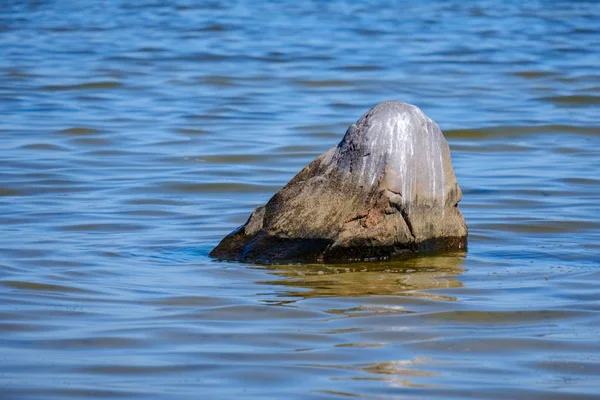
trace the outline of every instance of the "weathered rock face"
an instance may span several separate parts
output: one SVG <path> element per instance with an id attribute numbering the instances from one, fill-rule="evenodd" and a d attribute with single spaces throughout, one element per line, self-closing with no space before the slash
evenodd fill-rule
<path id="1" fill-rule="evenodd" d="M 314 160 L 300 172 L 264 206 L 258 207 L 245 224 L 224 238 L 209 255 L 219 259 L 253 261 L 288 261 L 321 262 L 379 259 L 386 259 L 418 251 L 464 249 L 466 245 L 467 227 L 458 205 L 462 195 L 453 172 L 448 144 L 438 126 L 417 107 L 397 101 L 388 101 L 375 106 L 350 127 L 339 144 Z"/>

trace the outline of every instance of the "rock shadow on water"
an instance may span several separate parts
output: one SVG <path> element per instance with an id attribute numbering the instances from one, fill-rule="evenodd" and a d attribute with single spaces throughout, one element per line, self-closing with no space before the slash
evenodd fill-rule
<path id="1" fill-rule="evenodd" d="M 467 252 L 454 252 L 441 255 L 429 255 L 384 262 L 369 262 L 342 264 L 306 264 L 284 265 L 265 265 L 266 269 L 279 279 L 257 282 L 259 283 L 286 287 L 286 291 L 280 295 L 287 297 L 294 297 L 305 299 L 331 297 L 345 298 L 350 297 L 383 296 L 401 296 L 422 298 L 434 300 L 456 301 L 455 297 L 434 292 L 438 289 L 460 288 L 464 286 L 457 277 L 464 272 L 463 264 Z"/>

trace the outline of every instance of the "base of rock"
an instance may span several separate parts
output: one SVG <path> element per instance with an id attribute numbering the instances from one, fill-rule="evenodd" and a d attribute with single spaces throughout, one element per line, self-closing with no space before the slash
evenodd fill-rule
<path id="1" fill-rule="evenodd" d="M 325 239 L 290 239 L 273 236 L 264 233 L 260 233 L 250 238 L 240 229 L 227 236 L 210 252 L 209 256 L 222 260 L 235 260 L 245 262 L 278 263 L 289 262 L 318 263 L 334 263 L 364 261 L 385 261 L 399 259 L 422 252 L 432 252 L 465 251 L 467 247 L 467 237 L 446 237 L 429 239 L 422 242 L 401 246 L 381 246 L 371 247 L 363 246 L 338 248 L 340 247 L 332 247 L 333 241 Z"/>

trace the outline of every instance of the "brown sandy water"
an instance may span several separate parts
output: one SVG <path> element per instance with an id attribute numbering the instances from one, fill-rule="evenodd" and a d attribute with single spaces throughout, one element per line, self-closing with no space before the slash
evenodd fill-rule
<path id="1" fill-rule="evenodd" d="M 152 1 L 95 1 L 80 5 L 56 1 L 2 2 L 0 10 L 0 399 L 130 398 L 365 399 L 463 398 L 600 399 L 600 72 L 600 7 L 596 2 L 500 3 L 484 1 L 467 5 L 455 1 L 399 6 L 384 1 L 359 4 L 348 2 L 290 4 L 239 2 L 205 3 Z M 456 175 L 465 197 L 461 204 L 470 229 L 468 253 L 416 258 L 400 262 L 338 265 L 257 265 L 215 262 L 207 256 L 211 248 L 311 160 L 338 142 L 347 127 L 371 106 L 391 98 L 417 104 L 440 125 L 450 143 Z"/>

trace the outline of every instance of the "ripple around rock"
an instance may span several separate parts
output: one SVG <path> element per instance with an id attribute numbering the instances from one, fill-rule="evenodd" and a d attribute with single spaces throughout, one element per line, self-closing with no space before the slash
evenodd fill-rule
<path id="1" fill-rule="evenodd" d="M 297 175 L 265 205 L 256 209 L 246 224 L 229 235 L 211 252 L 211 256 L 222 259 L 258 260 L 263 261 L 298 260 L 317 261 L 387 259 L 413 252 L 431 250 L 465 249 L 467 226 L 457 205 L 462 195 L 453 172 L 448 145 L 438 126 L 417 107 L 397 101 L 389 101 L 375 106 L 350 127 L 339 144 L 314 160 Z"/>

